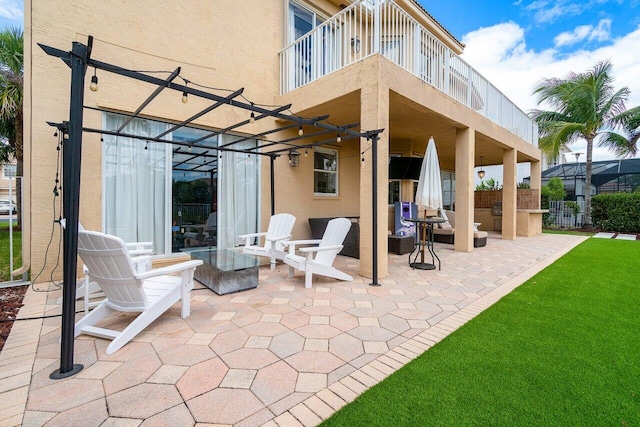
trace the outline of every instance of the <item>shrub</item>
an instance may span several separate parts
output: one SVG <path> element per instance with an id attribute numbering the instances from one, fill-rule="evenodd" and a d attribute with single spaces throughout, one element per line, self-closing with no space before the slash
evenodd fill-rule
<path id="1" fill-rule="evenodd" d="M 547 185 L 542 186 L 541 191 L 541 204 L 543 209 L 549 209 L 549 201 L 565 200 L 566 192 L 564 189 L 564 185 L 561 179 L 556 177 L 550 179 Z"/>
<path id="2" fill-rule="evenodd" d="M 614 231 L 628 233 L 640 233 L 640 193 L 626 193 L 604 194 L 597 195 L 592 198 L 592 222 L 595 228 L 601 229 L 605 231 Z"/>
<path id="3" fill-rule="evenodd" d="M 481 180 L 480 184 L 476 186 L 475 190 L 478 191 L 490 191 L 499 190 L 503 189 L 501 184 L 500 186 L 498 181 L 492 178 L 489 179 L 485 181 Z"/>

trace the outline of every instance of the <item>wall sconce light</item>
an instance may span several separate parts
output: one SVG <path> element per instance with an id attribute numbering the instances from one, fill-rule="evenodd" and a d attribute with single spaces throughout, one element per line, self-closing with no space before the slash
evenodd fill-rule
<path id="1" fill-rule="evenodd" d="M 351 38 L 351 43 L 352 51 L 355 55 L 356 54 L 360 52 L 360 44 L 361 44 L 360 40 L 358 36 Z"/>
<path id="2" fill-rule="evenodd" d="M 478 177 L 482 180 L 483 179 L 485 175 L 485 171 L 483 169 L 483 156 L 480 156 L 480 169 L 477 173 Z"/>
<path id="3" fill-rule="evenodd" d="M 299 161 L 300 153 L 294 150 L 290 150 L 288 154 L 289 158 L 289 163 L 291 167 L 298 167 L 299 165 Z"/>

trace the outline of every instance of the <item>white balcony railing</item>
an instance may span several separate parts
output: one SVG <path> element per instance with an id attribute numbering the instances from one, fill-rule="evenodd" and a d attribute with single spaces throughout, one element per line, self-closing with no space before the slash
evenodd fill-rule
<path id="1" fill-rule="evenodd" d="M 392 0 L 361 0 L 352 4 L 285 48 L 280 53 L 280 85 L 282 95 L 374 54 L 380 54 L 461 103 L 471 108 L 530 143 L 537 146 L 538 134 L 537 125 L 531 119 L 492 84 L 452 51 Z"/>

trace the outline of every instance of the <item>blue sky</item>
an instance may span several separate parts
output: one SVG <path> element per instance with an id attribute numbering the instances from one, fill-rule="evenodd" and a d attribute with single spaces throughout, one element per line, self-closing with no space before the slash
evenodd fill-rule
<path id="1" fill-rule="evenodd" d="M 516 1 L 465 1 L 445 2 L 425 0 L 418 1 L 442 24 L 460 40 L 468 33 L 483 27 L 489 27 L 500 23 L 515 22 L 525 30 L 528 47 L 537 50 L 556 48 L 560 55 L 572 52 L 579 49 L 594 49 L 607 44 L 613 39 L 623 36 L 636 29 L 640 23 L 640 1 L 595 0 L 577 1 L 522 0 Z M 461 9 L 467 13 L 460 13 Z"/>
<path id="2" fill-rule="evenodd" d="M 23 1 L 11 0 L 0 0 L 0 28 L 15 27 L 23 27 L 24 18 L 23 15 Z"/>

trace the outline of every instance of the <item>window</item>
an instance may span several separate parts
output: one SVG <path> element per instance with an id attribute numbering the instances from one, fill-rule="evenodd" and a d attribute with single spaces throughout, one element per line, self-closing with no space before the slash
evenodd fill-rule
<path id="1" fill-rule="evenodd" d="M 3 166 L 3 177 L 7 178 L 16 177 L 17 166 L 13 164 L 7 164 Z"/>
<path id="2" fill-rule="evenodd" d="M 388 204 L 393 205 L 401 200 L 400 196 L 401 194 L 400 186 L 401 182 L 398 180 L 391 180 L 390 179 L 389 184 Z"/>
<path id="3" fill-rule="evenodd" d="M 314 151 L 314 195 L 319 196 L 338 196 L 338 152 L 334 150 L 322 148 L 316 148 Z"/>
<path id="4" fill-rule="evenodd" d="M 443 205 L 444 209 L 454 210 L 455 196 L 455 173 L 445 171 L 441 171 L 442 184 L 443 198 Z"/>
<path id="5" fill-rule="evenodd" d="M 289 19 L 286 45 L 293 43 L 296 40 L 308 33 L 314 28 L 322 23 L 324 19 L 311 10 L 293 1 L 289 1 L 289 8 L 288 19 Z"/>
<path id="6" fill-rule="evenodd" d="M 454 210 L 455 202 L 455 173 L 441 170 L 441 181 L 443 196 L 443 208 L 449 210 Z M 414 181 L 413 189 L 414 195 L 414 201 L 417 191 L 418 181 Z"/>
<path id="7" fill-rule="evenodd" d="M 397 179 L 392 179 L 394 180 L 389 180 L 388 205 L 394 205 L 396 202 L 401 201 L 401 181 Z M 400 153 L 390 153 L 390 158 L 394 157 L 397 158 L 403 155 Z M 390 162 L 391 165 L 391 159 Z"/>
<path id="8" fill-rule="evenodd" d="M 404 66 L 405 52 L 404 41 L 403 36 L 383 36 L 380 46 L 380 53 L 398 65 Z"/>

